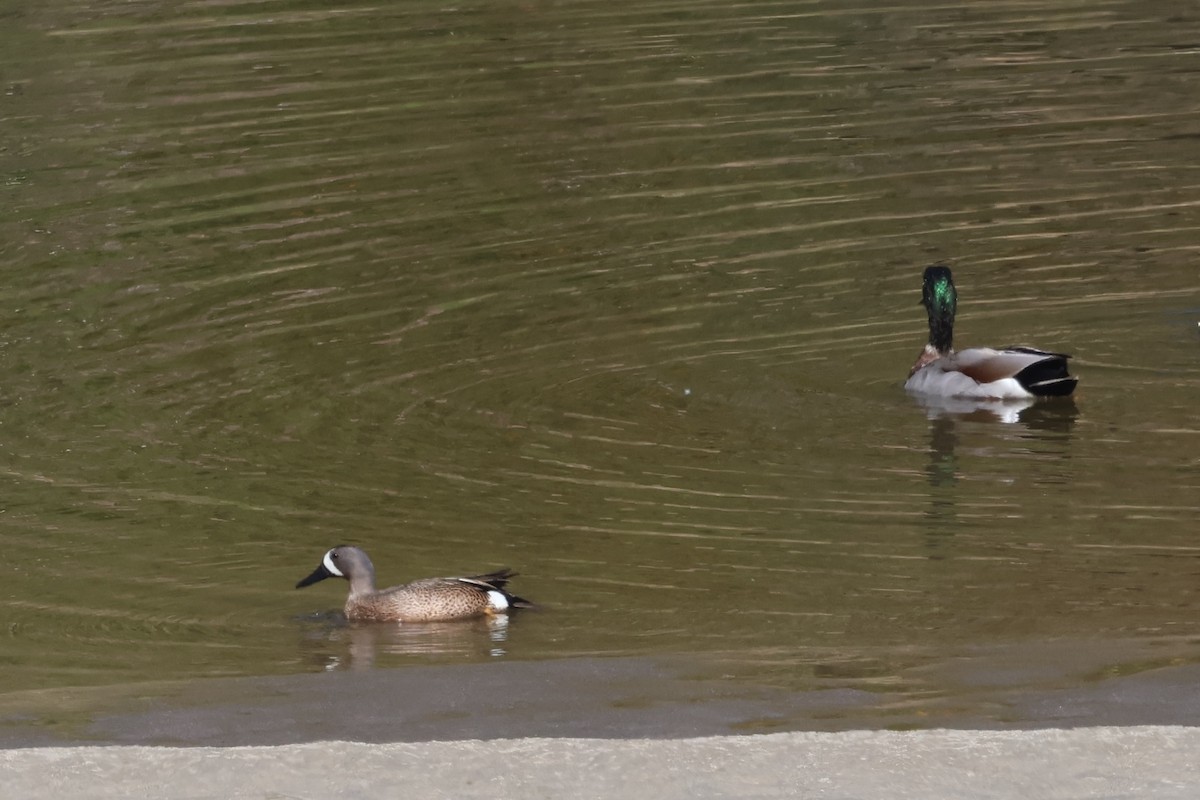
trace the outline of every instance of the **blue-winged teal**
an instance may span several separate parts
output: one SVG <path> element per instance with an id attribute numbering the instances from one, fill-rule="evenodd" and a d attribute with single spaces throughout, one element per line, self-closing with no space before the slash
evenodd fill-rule
<path id="1" fill-rule="evenodd" d="M 1068 374 L 1067 355 L 1042 351 L 1031 347 L 1013 346 L 1000 349 L 973 348 L 955 352 L 952 346 L 953 327 L 957 301 L 956 291 L 949 268 L 935 264 L 924 271 L 922 304 L 926 307 L 930 331 L 929 340 L 910 372 L 905 387 L 909 391 L 939 396 L 1005 400 L 1070 395 L 1079 380 Z"/>
<path id="2" fill-rule="evenodd" d="M 367 554 L 361 549 L 351 546 L 338 546 L 328 551 L 315 571 L 297 583 L 295 588 L 301 588 L 330 577 L 341 577 L 350 581 L 349 594 L 344 609 L 346 617 L 351 620 L 417 622 L 440 622 L 503 614 L 515 608 L 530 608 L 533 604 L 508 592 L 505 586 L 516 573 L 506 569 L 478 576 L 430 578 L 376 591 L 373 565 Z"/>

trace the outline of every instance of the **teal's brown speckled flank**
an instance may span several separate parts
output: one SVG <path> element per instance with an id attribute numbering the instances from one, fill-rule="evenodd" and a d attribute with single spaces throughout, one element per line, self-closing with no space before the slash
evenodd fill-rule
<path id="1" fill-rule="evenodd" d="M 343 577 L 351 583 L 344 611 L 347 619 L 359 621 L 415 622 L 442 622 L 503 614 L 517 608 L 531 608 L 533 604 L 508 592 L 505 585 L 518 574 L 507 569 L 474 576 L 429 578 L 381 590 L 376 590 L 373 564 L 365 551 L 353 546 L 339 546 L 327 551 L 316 570 L 296 584 L 296 588 L 302 588 L 329 577 Z"/>

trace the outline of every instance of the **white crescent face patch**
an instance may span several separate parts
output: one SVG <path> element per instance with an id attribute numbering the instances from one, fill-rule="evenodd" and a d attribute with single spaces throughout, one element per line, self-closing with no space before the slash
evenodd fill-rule
<path id="1" fill-rule="evenodd" d="M 332 549 L 327 552 L 323 558 L 323 566 L 333 575 L 339 577 L 344 577 L 343 573 L 336 566 L 332 558 L 333 551 Z"/>

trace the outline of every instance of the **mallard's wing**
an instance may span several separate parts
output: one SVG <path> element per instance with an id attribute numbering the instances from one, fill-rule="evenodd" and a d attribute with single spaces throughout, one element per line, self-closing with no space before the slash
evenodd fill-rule
<path id="1" fill-rule="evenodd" d="M 992 387 L 1000 392 L 999 397 L 1062 396 L 1071 394 L 1079 380 L 1068 373 L 1067 361 L 1070 355 L 1021 346 L 1011 346 L 999 350 L 988 348 L 973 348 L 959 352 L 953 357 L 957 370 L 970 377 L 984 387 Z M 1018 388 L 1012 386 L 1010 382 L 1015 382 Z"/>

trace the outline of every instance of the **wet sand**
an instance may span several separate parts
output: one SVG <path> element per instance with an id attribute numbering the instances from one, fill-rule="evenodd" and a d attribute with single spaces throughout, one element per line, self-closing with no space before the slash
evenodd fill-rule
<path id="1" fill-rule="evenodd" d="M 376 744 L 325 742 L 272 747 L 198 748 L 106 747 L 14 749 L 0 752 L 4 797 L 40 799 L 153 797 L 174 800 L 209 798 L 357 798 L 402 796 L 424 798 L 622 798 L 656 800 L 711 798 L 834 798 L 1020 800 L 1148 798 L 1170 800 L 1200 797 L 1200 729 L 1177 727 L 1104 727 L 1070 730 L 795 733 L 668 740 L 534 739 Z"/>
<path id="2" fill-rule="evenodd" d="M 698 677 L 693 660 L 602 659 L 484 664 L 216 680 L 52 696 L 40 692 L 5 698 L 0 713 L 0 797 L 24 798 L 320 798 L 342 797 L 497 798 L 881 798 L 1036 800 L 1059 798 L 1200 798 L 1200 665 L 1185 664 L 1090 680 L 1065 680 L 1074 669 L 1012 665 L 992 651 L 973 664 L 957 662 L 955 679 L 940 671 L 937 683 L 958 686 L 957 692 L 915 703 L 910 696 L 832 689 L 798 692 Z"/>
<path id="3" fill-rule="evenodd" d="M 1185 662 L 1157 668 L 1113 670 L 1111 664 L 1144 665 L 1150 660 L 1140 647 L 1092 652 L 1082 642 L 986 649 L 905 673 L 903 691 L 863 690 L 836 680 L 799 690 L 727 678 L 700 657 L 612 658 L 417 666 L 400 669 L 348 669 L 342 671 L 0 694 L 0 748 L 130 745 L 201 747 L 272 746 L 334 741 L 388 744 L 480 739 L 697 739 L 728 735 L 876 730 L 995 730 L 1200 725 L 1200 664 Z M 1172 654 L 1194 660 L 1194 652 L 1171 650 Z"/>

